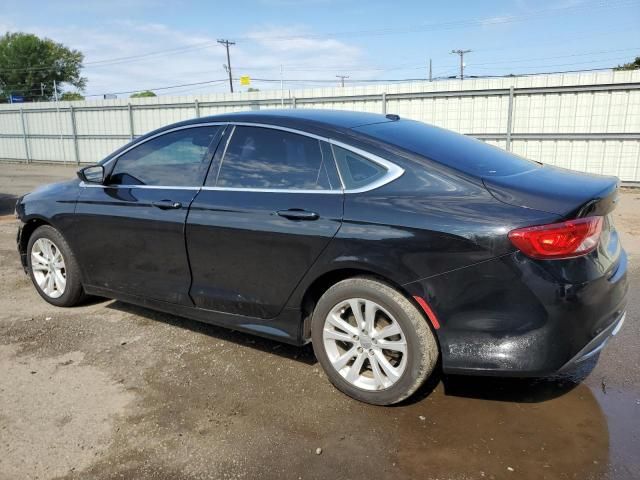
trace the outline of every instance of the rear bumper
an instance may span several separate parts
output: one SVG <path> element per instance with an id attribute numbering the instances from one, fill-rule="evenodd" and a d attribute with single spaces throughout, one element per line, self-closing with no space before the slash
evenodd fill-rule
<path id="1" fill-rule="evenodd" d="M 626 312 L 624 312 L 617 321 L 612 324 L 591 341 L 560 369 L 558 373 L 569 371 L 576 367 L 581 363 L 596 355 L 604 348 L 611 337 L 616 335 L 621 329 L 624 323 L 626 316 Z"/>
<path id="2" fill-rule="evenodd" d="M 557 262 L 548 264 L 529 260 L 519 253 L 515 253 L 440 276 L 405 285 L 411 295 L 418 295 L 428 300 L 442 327 L 435 331 L 441 346 L 443 372 L 454 374 L 529 377 L 548 376 L 569 368 L 598 352 L 623 320 L 626 307 L 627 283 L 627 256 L 621 249 L 615 263 L 604 271 L 600 269 L 597 254 L 577 259 L 565 265 Z M 580 282 L 574 280 L 582 276 L 588 280 Z"/>

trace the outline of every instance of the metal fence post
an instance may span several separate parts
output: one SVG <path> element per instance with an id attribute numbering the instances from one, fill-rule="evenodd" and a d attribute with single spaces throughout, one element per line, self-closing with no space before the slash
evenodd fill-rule
<path id="1" fill-rule="evenodd" d="M 640 177 L 639 173 L 640 165 L 640 142 L 638 142 L 638 146 L 635 165 L 634 168 L 634 172 L 632 181 L 639 182 L 640 182 Z"/>
<path id="2" fill-rule="evenodd" d="M 129 120 L 130 134 L 130 140 L 134 140 L 134 124 L 132 107 L 131 103 L 127 103 L 128 109 Z"/>
<path id="3" fill-rule="evenodd" d="M 194 103 L 195 111 L 196 118 L 200 118 L 200 110 L 199 103 L 197 99 L 194 99 Z"/>
<path id="4" fill-rule="evenodd" d="M 505 148 L 507 151 L 511 151 L 511 141 L 512 131 L 513 115 L 514 93 L 514 88 L 512 85 L 509 90 L 508 109 L 507 126 L 506 139 L 506 143 Z"/>
<path id="5" fill-rule="evenodd" d="M 387 111 L 387 107 L 386 94 L 387 93 L 383 92 L 381 102 L 382 100 L 382 114 L 385 115 L 386 115 Z"/>
<path id="6" fill-rule="evenodd" d="M 73 140 L 74 148 L 75 160 L 77 165 L 81 164 L 80 163 L 79 149 L 77 131 L 75 112 L 73 105 L 70 105 L 71 123 Z"/>
<path id="7" fill-rule="evenodd" d="M 29 143 L 27 133 L 27 129 L 25 119 L 24 112 L 22 107 L 20 107 L 20 114 L 22 129 L 23 138 L 26 158 L 26 162 L 30 164 L 31 158 L 30 159 Z"/>

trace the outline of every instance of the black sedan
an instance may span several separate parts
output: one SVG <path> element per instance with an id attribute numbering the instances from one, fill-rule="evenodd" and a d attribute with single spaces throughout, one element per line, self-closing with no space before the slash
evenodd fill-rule
<path id="1" fill-rule="evenodd" d="M 356 399 L 376 404 L 393 404 L 410 396 L 439 365 L 447 373 L 542 377 L 568 368 L 597 353 L 624 322 L 627 260 L 610 217 L 617 201 L 618 179 L 544 166 L 462 135 L 397 116 L 335 111 L 283 110 L 228 114 L 191 120 L 161 128 L 131 142 L 97 164 L 80 169 L 76 180 L 46 186 L 19 199 L 16 212 L 22 223 L 17 239 L 21 259 L 39 294 L 53 305 L 69 307 L 92 295 L 117 299 L 298 345 L 313 342 L 314 352 L 334 386 Z"/>

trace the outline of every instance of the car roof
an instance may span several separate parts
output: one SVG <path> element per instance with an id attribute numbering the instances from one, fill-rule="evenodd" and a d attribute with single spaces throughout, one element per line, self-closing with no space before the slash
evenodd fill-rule
<path id="1" fill-rule="evenodd" d="M 238 122 L 271 125 L 300 130 L 323 136 L 330 136 L 334 134 L 344 134 L 348 132 L 353 132 L 353 128 L 361 126 L 396 121 L 400 117 L 394 116 L 386 117 L 385 115 L 372 113 L 322 109 L 276 109 L 272 110 L 256 110 L 227 113 L 190 119 L 164 126 L 136 138 L 133 143 L 137 143 L 166 131 L 179 127 L 192 126 L 214 122 Z M 129 143 L 116 150 L 103 159 L 102 162 L 106 162 L 133 145 Z"/>
<path id="2" fill-rule="evenodd" d="M 295 127 L 316 128 L 324 130 L 335 130 L 339 131 L 365 125 L 394 121 L 397 118 L 388 118 L 384 115 L 371 113 L 334 110 L 308 109 L 280 109 L 276 110 L 243 111 L 203 117 L 183 122 L 193 124 L 212 122 L 235 122 L 262 123 L 287 127 Z"/>

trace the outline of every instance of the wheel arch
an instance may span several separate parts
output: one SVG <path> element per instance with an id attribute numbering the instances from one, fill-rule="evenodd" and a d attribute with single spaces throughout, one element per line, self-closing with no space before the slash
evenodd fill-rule
<path id="1" fill-rule="evenodd" d="M 398 291 L 410 302 L 416 307 L 433 333 L 439 348 L 440 348 L 437 330 L 433 326 L 421 305 L 416 300 L 402 285 L 383 275 L 370 269 L 359 267 L 349 267 L 331 270 L 323 273 L 307 286 L 302 297 L 300 308 L 302 314 L 301 331 L 301 338 L 304 343 L 308 343 L 311 339 L 311 318 L 317 302 L 330 287 L 339 282 L 350 278 L 361 277 L 370 278 L 386 284 Z"/>
<path id="2" fill-rule="evenodd" d="M 27 249 L 30 238 L 37 228 L 45 225 L 54 227 L 50 222 L 43 218 L 36 216 L 26 220 L 22 227 L 18 241 L 18 248 L 20 255 L 23 268 L 27 268 Z"/>

